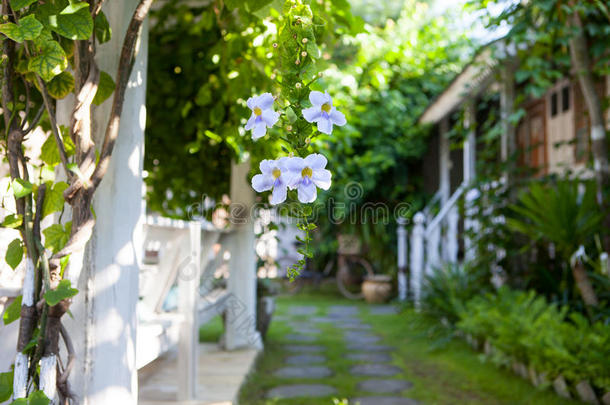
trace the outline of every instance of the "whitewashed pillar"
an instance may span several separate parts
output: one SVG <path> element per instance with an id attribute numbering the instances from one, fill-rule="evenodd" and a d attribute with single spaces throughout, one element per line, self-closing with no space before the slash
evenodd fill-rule
<path id="1" fill-rule="evenodd" d="M 185 260 L 186 265 L 178 270 L 178 291 L 179 295 L 178 308 L 179 312 L 182 316 L 178 348 L 178 372 L 176 376 L 178 380 L 178 392 L 177 399 L 182 402 L 196 399 L 198 352 L 199 345 L 198 340 L 199 335 L 198 314 L 198 307 L 200 276 L 201 272 L 200 266 L 201 260 L 201 224 L 197 221 L 189 222 L 189 260 Z"/>
<path id="2" fill-rule="evenodd" d="M 464 123 L 465 127 L 468 132 L 463 148 L 463 171 L 464 181 L 467 186 L 473 181 L 475 180 L 476 174 L 476 131 L 475 127 L 476 113 L 475 104 L 474 100 L 468 100 L 465 110 L 465 118 Z"/>
<path id="3" fill-rule="evenodd" d="M 425 250 L 424 252 L 425 222 L 425 215 L 419 211 L 413 218 L 414 224 L 411 236 L 411 248 L 410 269 L 411 271 L 410 284 L 412 295 L 416 308 L 420 307 L 422 283 L 423 279 Z"/>
<path id="4" fill-rule="evenodd" d="M 447 116 L 441 120 L 439 127 L 439 186 L 441 206 L 444 206 L 450 197 L 450 168 L 451 164 L 450 159 L 450 149 L 449 140 L 447 136 L 449 129 L 449 118 Z"/>
<path id="5" fill-rule="evenodd" d="M 466 192 L 465 197 L 465 205 L 466 209 L 464 222 L 465 234 L 464 242 L 465 254 L 465 259 L 467 262 L 475 259 L 476 255 L 476 247 L 475 241 L 471 239 L 470 234 L 476 234 L 479 228 L 477 219 L 472 218 L 479 212 L 475 202 L 480 196 L 479 190 L 473 188 Z"/>
<path id="6" fill-rule="evenodd" d="M 398 276 L 398 293 L 399 301 L 405 301 L 407 294 L 407 281 L 406 277 L 407 257 L 407 232 L 405 226 L 407 220 L 401 217 L 397 219 L 397 249 L 398 253 L 397 258 Z"/>
<path id="7" fill-rule="evenodd" d="M 225 344 L 228 351 L 240 348 L 262 348 L 262 341 L 260 335 L 256 330 L 256 286 L 257 282 L 254 225 L 251 209 L 254 203 L 254 193 L 247 178 L 250 167 L 249 162 L 232 165 L 231 176 L 231 218 L 233 230 L 230 240 L 230 252 L 228 290 L 230 294 L 227 305 L 226 318 L 226 335 Z"/>
<path id="8" fill-rule="evenodd" d="M 434 228 L 426 227 L 425 235 L 426 243 L 426 258 L 425 275 L 431 275 L 437 268 L 441 266 L 441 256 L 440 252 L 441 240 L 441 225 L 439 222 Z"/>
<path id="9" fill-rule="evenodd" d="M 448 213 L 447 224 L 447 255 L 446 260 L 450 263 L 456 263 L 458 254 L 458 233 L 459 213 L 458 206 L 454 205 Z"/>
<path id="10" fill-rule="evenodd" d="M 109 404 L 136 405 L 138 400 L 137 389 L 136 342 L 139 269 L 136 253 L 143 245 L 142 178 L 146 113 L 145 105 L 148 40 L 148 26 L 145 22 L 138 42 L 133 69 L 128 81 L 119 132 L 108 170 L 94 196 L 93 207 L 97 220 L 91 239 L 82 255 L 72 254 L 68 277 L 79 290 L 71 307 L 73 317 L 65 316 L 61 318 L 73 340 L 77 362 L 70 376 L 70 385 L 82 405 L 105 405 Z M 103 8 L 112 29 L 112 40 L 97 46 L 96 62 L 101 70 L 107 72 L 116 80 L 117 67 L 126 30 L 138 0 L 125 0 L 120 2 L 105 2 Z M 112 103 L 112 97 L 98 107 L 93 107 L 93 135 L 96 143 L 101 146 Z M 58 112 L 67 106 L 59 102 Z"/>

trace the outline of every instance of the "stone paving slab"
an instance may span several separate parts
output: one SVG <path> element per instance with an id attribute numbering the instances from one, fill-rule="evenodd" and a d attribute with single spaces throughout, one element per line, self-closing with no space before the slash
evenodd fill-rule
<path id="1" fill-rule="evenodd" d="M 347 353 L 346 358 L 353 361 L 372 362 L 376 362 L 378 363 L 391 361 L 391 355 L 387 353 Z"/>
<path id="2" fill-rule="evenodd" d="M 325 356 L 317 354 L 304 354 L 300 355 L 296 355 L 290 356 L 285 359 L 286 364 L 295 365 L 304 365 L 317 364 L 324 363 L 327 359 Z"/>
<path id="3" fill-rule="evenodd" d="M 347 339 L 356 339 L 363 338 L 376 337 L 380 337 L 376 335 L 375 335 L 368 331 L 357 331 L 349 330 L 344 332 L 344 337 Z"/>
<path id="4" fill-rule="evenodd" d="M 294 342 L 314 342 L 316 339 L 316 337 L 311 335 L 300 334 L 294 333 L 290 333 L 292 334 L 286 334 L 283 339 L 289 341 Z"/>
<path id="5" fill-rule="evenodd" d="M 386 345 L 372 344 L 350 343 L 347 345 L 347 349 L 351 351 L 372 352 L 381 352 L 395 350 L 395 347 L 390 346 Z"/>
<path id="6" fill-rule="evenodd" d="M 377 343 L 381 341 L 381 338 L 377 336 L 369 334 L 365 335 L 357 335 L 350 337 L 345 337 L 345 341 L 349 342 L 351 344 L 373 344 Z"/>
<path id="7" fill-rule="evenodd" d="M 282 378 L 297 378 L 301 379 L 306 378 L 323 378 L 331 376 L 333 373 L 328 367 L 324 366 L 289 366 L 278 369 L 274 372 L 274 376 Z"/>
<path id="8" fill-rule="evenodd" d="M 358 321 L 354 322 L 355 321 L 351 321 L 347 322 L 337 322 L 336 326 L 341 329 L 356 330 L 371 330 L 373 326 Z"/>
<path id="9" fill-rule="evenodd" d="M 336 389 L 330 386 L 321 384 L 295 384 L 293 385 L 285 385 L 276 387 L 269 391 L 266 396 L 268 398 L 287 398 L 310 397 L 321 397 L 336 394 Z"/>
<path id="10" fill-rule="evenodd" d="M 396 366 L 391 365 L 387 364 L 376 364 L 373 363 L 369 364 L 360 364 L 350 367 L 350 373 L 354 375 L 367 376 L 378 377 L 393 376 L 402 372 L 402 369 Z"/>
<path id="11" fill-rule="evenodd" d="M 379 379 L 372 379 L 359 382 L 357 386 L 358 390 L 374 393 L 398 393 L 410 388 L 414 385 L 411 382 L 403 380 Z"/>
<path id="12" fill-rule="evenodd" d="M 355 398 L 350 401 L 350 403 L 358 404 L 363 405 L 419 405 L 419 402 L 409 398 L 395 397 L 388 397 L 377 396 L 373 397 L 365 397 Z"/>
<path id="13" fill-rule="evenodd" d="M 352 316 L 360 314 L 359 313 L 359 309 L 357 306 L 347 305 L 335 305 L 329 307 L 328 312 L 329 315 Z"/>
<path id="14" fill-rule="evenodd" d="M 291 352 L 302 353 L 316 353 L 321 352 L 325 350 L 325 347 L 320 345 L 305 345 L 291 344 L 287 344 L 282 346 L 284 350 Z"/>
<path id="15" fill-rule="evenodd" d="M 288 309 L 288 314 L 298 316 L 308 315 L 312 315 L 316 313 L 318 309 L 314 306 L 306 305 L 308 306 L 290 306 Z"/>
<path id="16" fill-rule="evenodd" d="M 336 319 L 331 317 L 325 316 L 317 316 L 309 318 L 309 321 L 316 323 L 332 323 L 336 322 Z"/>
<path id="17" fill-rule="evenodd" d="M 288 325 L 292 330 L 294 332 L 297 334 L 311 334 L 316 335 L 321 333 L 321 330 L 315 327 L 303 324 L 298 324 L 294 323 Z"/>
<path id="18" fill-rule="evenodd" d="M 393 305 L 380 305 L 378 306 L 374 306 L 369 308 L 369 313 L 373 315 L 393 315 L 399 313 L 399 309 L 397 306 Z"/>

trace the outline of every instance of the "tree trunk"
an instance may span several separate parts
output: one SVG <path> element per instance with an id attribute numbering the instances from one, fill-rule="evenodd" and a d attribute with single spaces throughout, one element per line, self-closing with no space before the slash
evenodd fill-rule
<path id="1" fill-rule="evenodd" d="M 590 307 L 594 307 L 598 306 L 598 300 L 594 290 L 587 274 L 584 264 L 579 259 L 571 266 L 574 279 L 582 297 L 585 304 Z"/>
<path id="2" fill-rule="evenodd" d="M 607 212 L 604 222 L 604 226 L 606 230 L 610 229 L 610 213 L 605 195 L 607 189 L 610 182 L 610 171 L 608 163 L 605 123 L 602 105 L 596 90 L 589 55 L 587 42 L 583 30 L 583 24 L 578 12 L 574 12 L 569 19 L 570 25 L 575 28 L 575 32 L 570 39 L 569 45 L 572 65 L 576 72 L 585 100 L 589 114 L 591 126 L 590 136 L 592 143 L 592 149 L 597 186 L 597 200 L 602 210 Z M 610 234 L 606 231 L 603 242 L 604 252 L 610 252 Z"/>

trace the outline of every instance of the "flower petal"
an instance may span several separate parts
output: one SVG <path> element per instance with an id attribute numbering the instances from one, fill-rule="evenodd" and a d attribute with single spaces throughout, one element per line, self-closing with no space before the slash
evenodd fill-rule
<path id="1" fill-rule="evenodd" d="M 256 115 L 253 113 L 252 113 L 245 126 L 245 130 L 248 131 L 252 129 L 255 123 L 256 119 Z"/>
<path id="2" fill-rule="evenodd" d="M 303 118 L 304 116 L 305 120 L 311 123 L 316 122 L 321 116 L 322 111 L 321 111 L 320 107 L 318 107 L 314 106 L 314 107 L 307 108 L 302 110 Z"/>
<path id="3" fill-rule="evenodd" d="M 273 176 L 271 176 L 260 174 L 256 174 L 252 179 L 252 186 L 255 191 L 260 192 L 270 190 L 273 186 L 274 180 Z"/>
<path id="4" fill-rule="evenodd" d="M 315 106 L 320 106 L 324 104 L 324 103 L 328 103 L 331 104 L 332 100 L 330 96 L 326 93 L 327 94 L 317 91 L 311 91 L 309 97 L 310 102 Z"/>
<path id="5" fill-rule="evenodd" d="M 279 113 L 274 111 L 270 109 L 263 110 L 263 111 L 261 116 L 263 120 L 269 128 L 273 126 L 278 120 L 280 115 Z"/>
<path id="6" fill-rule="evenodd" d="M 300 176 L 302 170 L 305 166 L 304 161 L 304 159 L 300 157 L 292 157 L 287 159 L 284 164 L 289 171 L 297 172 Z"/>
<path id="7" fill-rule="evenodd" d="M 298 198 L 300 202 L 305 203 L 310 203 L 316 200 L 317 194 L 317 190 L 316 186 L 313 182 L 309 182 L 306 184 L 303 182 L 298 185 Z"/>
<path id="8" fill-rule="evenodd" d="M 256 122 L 256 123 L 252 132 L 252 139 L 256 140 L 257 139 L 263 137 L 266 133 L 266 126 L 265 122 L 261 120 L 262 121 Z"/>
<path id="9" fill-rule="evenodd" d="M 322 169 L 326 168 L 327 160 L 324 155 L 319 154 L 315 153 L 307 156 L 304 160 L 305 165 L 313 169 Z"/>
<path id="10" fill-rule="evenodd" d="M 265 110 L 271 108 L 274 102 L 274 98 L 271 93 L 266 92 L 260 95 L 256 101 L 256 106 L 257 106 L 263 110 Z"/>
<path id="11" fill-rule="evenodd" d="M 259 167 L 261 171 L 263 174 L 272 175 L 272 171 L 277 167 L 276 161 L 267 159 L 260 161 Z"/>
<path id="12" fill-rule="evenodd" d="M 276 186 L 275 186 L 272 193 L 272 197 L 270 202 L 272 205 L 276 205 L 281 203 L 285 201 L 287 196 L 287 186 L 284 184 L 280 184 Z"/>
<path id="13" fill-rule="evenodd" d="M 326 169 L 318 169 L 313 171 L 312 180 L 316 186 L 324 190 L 329 190 L 331 183 L 331 177 L 332 175 L 330 171 Z"/>
<path id="14" fill-rule="evenodd" d="M 332 127 L 333 125 L 329 117 L 321 117 L 317 122 L 317 127 L 318 131 L 319 131 L 326 134 L 331 134 L 332 132 Z"/>
<path id="15" fill-rule="evenodd" d="M 345 125 L 346 123 L 346 119 L 344 114 L 340 112 L 335 108 L 333 107 L 329 115 L 330 118 L 334 125 L 341 126 Z"/>
<path id="16" fill-rule="evenodd" d="M 248 109 L 249 107 L 252 111 L 257 105 L 257 101 L 258 97 L 257 96 L 253 96 L 248 98 L 247 103 Z"/>

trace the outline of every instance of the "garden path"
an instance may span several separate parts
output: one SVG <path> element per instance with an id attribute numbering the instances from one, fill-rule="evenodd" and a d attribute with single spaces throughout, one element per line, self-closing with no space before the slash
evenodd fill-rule
<path id="1" fill-rule="evenodd" d="M 375 333 L 371 325 L 360 320 L 360 307 L 353 305 L 338 305 L 330 306 L 325 314 L 320 315 L 316 306 L 293 305 L 287 310 L 287 315 L 276 317 L 275 321 L 283 322 L 292 331 L 283 337 L 288 342 L 283 347 L 290 354 L 284 358 L 284 364 L 274 371 L 274 376 L 287 381 L 268 390 L 265 397 L 272 399 L 300 398 L 316 405 L 315 399 L 334 395 L 339 398 L 343 398 L 341 389 L 333 384 L 333 376 L 336 372 L 325 354 L 326 350 L 342 350 L 346 358 L 353 362 L 348 372 L 358 378 L 357 390 L 364 394 L 356 398 L 349 398 L 351 403 L 358 403 L 362 405 L 414 405 L 419 403 L 405 396 L 412 386 L 411 382 L 395 377 L 403 371 L 400 367 L 391 364 L 393 347 L 383 344 L 383 338 Z M 320 324 L 331 324 L 343 338 L 337 341 L 341 347 L 333 348 L 316 344 L 321 334 Z M 385 315 L 394 314 L 398 310 L 393 305 L 370 307 L 370 314 Z M 290 383 L 290 379 L 299 379 L 299 384 Z M 324 379 L 325 384 L 314 380 Z"/>

